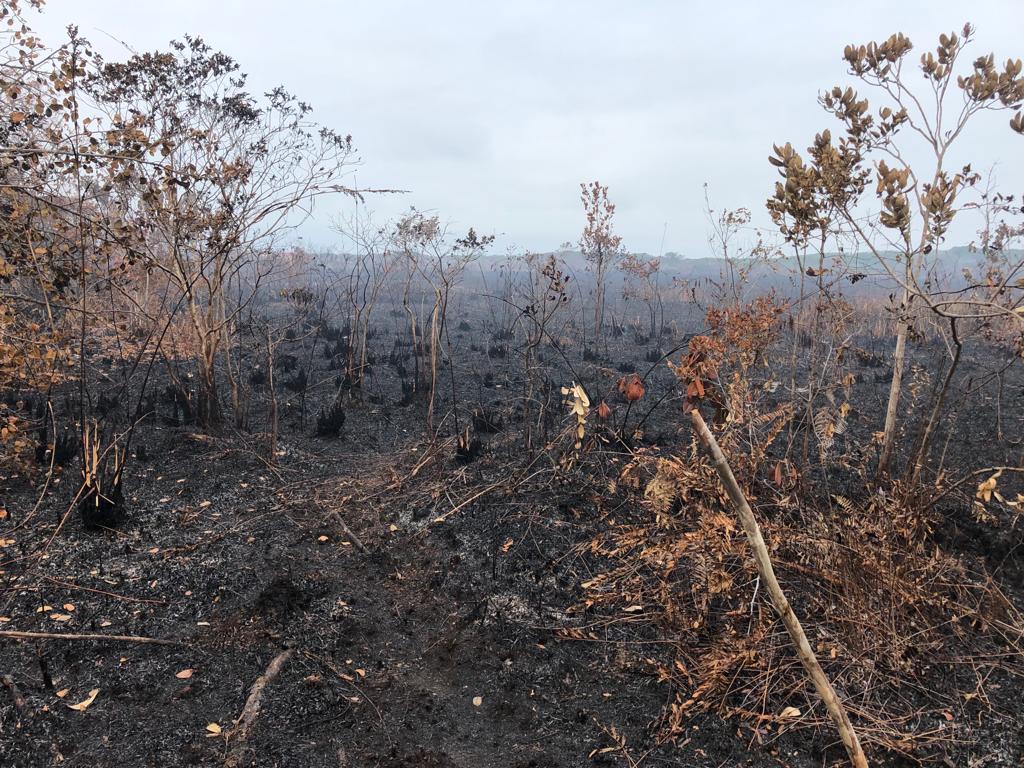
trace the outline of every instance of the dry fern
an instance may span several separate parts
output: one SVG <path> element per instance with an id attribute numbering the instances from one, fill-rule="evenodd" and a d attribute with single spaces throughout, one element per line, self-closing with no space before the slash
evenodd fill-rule
<path id="1" fill-rule="evenodd" d="M 816 410 L 813 415 L 813 430 L 817 440 L 822 461 L 826 459 L 829 451 L 833 448 L 836 436 L 840 436 L 846 433 L 848 426 L 846 417 L 849 412 L 849 405 L 845 403 L 840 407 L 828 406 Z"/>
<path id="2" fill-rule="evenodd" d="M 666 515 L 679 503 L 685 502 L 693 483 L 693 471 L 688 469 L 681 461 L 675 458 L 657 458 L 656 463 L 656 471 L 644 488 L 644 500 L 655 513 L 657 522 L 662 524 Z"/>

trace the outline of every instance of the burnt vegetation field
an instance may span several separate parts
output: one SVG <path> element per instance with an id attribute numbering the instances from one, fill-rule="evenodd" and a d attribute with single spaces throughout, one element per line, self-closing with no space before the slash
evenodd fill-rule
<path id="1" fill-rule="evenodd" d="M 350 187 L 354 139 L 316 123 L 309 106 L 282 89 L 254 97 L 236 63 L 195 37 L 116 62 L 102 60 L 74 30 L 66 44 L 47 48 L 29 29 L 34 4 L 0 0 L 4 112 L 0 125 L 0 758 L 2 766 L 511 766 L 1017 766 L 1024 760 L 1024 262 L 1022 202 L 970 167 L 946 167 L 947 150 L 973 122 L 997 121 L 1022 134 L 1023 65 L 979 52 L 969 25 L 920 52 L 902 35 L 845 49 L 844 66 L 863 86 L 823 92 L 821 133 L 767 148 L 780 180 L 765 195 L 774 230 L 755 231 L 748 210 L 706 209 L 712 259 L 634 254 L 616 233 L 614 191 L 596 181 L 580 184 L 579 233 L 562 250 L 496 256 L 493 238 L 414 209 L 396 221 L 375 222 L 367 211 L 384 191 Z M 357 205 L 330 253 L 295 246 L 294 228 L 312 202 L 341 198 Z M 945 242 L 954 219 L 974 222 L 971 245 Z M 927 147 L 927 162 L 911 168 L 901 149 L 912 141 Z"/>

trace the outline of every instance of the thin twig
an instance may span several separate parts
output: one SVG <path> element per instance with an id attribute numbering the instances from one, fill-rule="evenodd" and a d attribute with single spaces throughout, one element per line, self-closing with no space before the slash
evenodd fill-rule
<path id="1" fill-rule="evenodd" d="M 31 632 L 25 631 L 5 630 L 0 632 L 0 638 L 34 640 L 40 640 L 44 639 L 53 640 L 80 641 L 105 641 L 172 646 L 185 645 L 180 641 L 138 636 L 122 635 L 110 635 L 95 633 L 87 633 L 81 634 L 67 633 Z"/>
<path id="2" fill-rule="evenodd" d="M 329 513 L 331 517 L 342 530 L 345 535 L 350 539 L 355 547 L 362 553 L 367 553 L 367 549 L 356 534 L 350 529 L 338 512 L 330 509 Z"/>
<path id="3" fill-rule="evenodd" d="M 70 589 L 80 590 L 102 595 L 120 600 L 143 603 L 161 605 L 167 605 L 167 600 L 134 597 L 122 595 L 104 590 L 88 587 L 68 582 L 61 581 L 44 575 L 43 579 L 55 585 Z"/>

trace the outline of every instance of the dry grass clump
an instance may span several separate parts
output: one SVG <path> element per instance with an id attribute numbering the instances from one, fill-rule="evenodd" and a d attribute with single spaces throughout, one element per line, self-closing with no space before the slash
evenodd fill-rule
<path id="1" fill-rule="evenodd" d="M 866 746 L 894 751 L 921 760 L 936 756 L 971 727 L 966 714 L 991 708 L 984 690 L 993 671 L 1021 673 L 1024 620 L 987 575 L 926 541 L 927 522 L 895 493 L 860 501 L 804 495 L 800 504 L 767 484 L 753 481 L 750 490 L 778 574 L 829 676 L 849 710 Z M 712 468 L 692 444 L 686 460 L 653 451 L 635 452 L 611 490 L 624 501 L 604 515 L 594 536 L 579 548 L 590 574 L 582 580 L 583 598 L 574 613 L 578 621 L 563 632 L 568 637 L 617 642 L 670 688 L 672 695 L 655 723 L 661 740 L 683 740 L 690 716 L 708 710 L 739 721 L 759 743 L 796 729 L 811 729 L 831 740 L 825 709 L 810 688 L 783 627 L 762 591 L 745 541 Z"/>

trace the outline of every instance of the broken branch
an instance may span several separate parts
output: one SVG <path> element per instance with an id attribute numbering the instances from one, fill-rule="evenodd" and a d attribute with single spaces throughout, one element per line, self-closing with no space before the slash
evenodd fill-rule
<path id="1" fill-rule="evenodd" d="M 227 737 L 235 742 L 225 762 L 226 767 L 233 768 L 241 763 L 241 751 L 248 738 L 250 729 L 261 712 L 263 695 L 265 690 L 279 675 L 281 671 L 293 653 L 293 649 L 287 649 L 273 658 L 262 675 L 255 680 L 251 688 L 241 714 Z"/>
<path id="2" fill-rule="evenodd" d="M 712 455 L 715 468 L 736 510 L 752 550 L 759 574 L 769 593 L 772 603 L 796 646 L 798 656 L 819 695 L 822 699 L 839 732 L 840 737 L 855 768 L 868 768 L 867 760 L 846 711 L 812 650 L 799 620 L 793 611 L 775 575 L 773 566 L 759 526 L 742 490 L 735 478 L 724 454 L 698 410 L 692 409 L 691 419 L 699 438 Z"/>
<path id="3" fill-rule="evenodd" d="M 178 641 L 138 636 L 118 635 L 110 635 L 94 633 L 81 634 L 65 633 L 31 632 L 10 630 L 0 631 L 0 638 L 35 640 L 45 639 L 75 641 L 106 641 L 175 646 L 184 644 Z"/>

